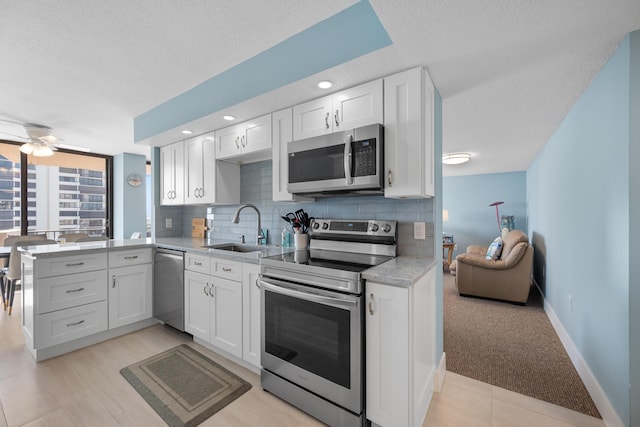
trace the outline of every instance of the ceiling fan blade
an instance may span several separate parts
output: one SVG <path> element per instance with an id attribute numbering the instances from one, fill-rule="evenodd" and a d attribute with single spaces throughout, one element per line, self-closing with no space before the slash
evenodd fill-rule
<path id="1" fill-rule="evenodd" d="M 18 135 L 8 132 L 1 130 L 0 131 L 0 139 L 5 139 L 10 141 L 23 142 L 29 142 L 30 138 L 24 136 Z"/>

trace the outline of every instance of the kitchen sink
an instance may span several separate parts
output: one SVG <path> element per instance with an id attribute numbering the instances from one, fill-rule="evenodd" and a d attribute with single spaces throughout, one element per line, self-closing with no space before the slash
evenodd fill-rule
<path id="1" fill-rule="evenodd" d="M 264 249 L 263 247 L 250 245 L 239 244 L 229 243 L 224 244 L 206 245 L 201 247 L 205 248 L 220 250 L 243 253 L 258 252 Z"/>

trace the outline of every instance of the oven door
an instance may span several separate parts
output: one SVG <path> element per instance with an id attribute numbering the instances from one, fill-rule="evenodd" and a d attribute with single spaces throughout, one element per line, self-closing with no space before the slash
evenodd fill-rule
<path id="1" fill-rule="evenodd" d="M 262 312 L 262 334 L 261 357 L 263 368 L 357 414 L 362 412 L 363 334 L 362 326 L 363 314 L 361 296 L 347 295 L 265 277 L 260 277 Z"/>

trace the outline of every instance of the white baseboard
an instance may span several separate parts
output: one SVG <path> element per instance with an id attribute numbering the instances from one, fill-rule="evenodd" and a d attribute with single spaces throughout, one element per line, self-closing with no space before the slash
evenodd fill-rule
<path id="1" fill-rule="evenodd" d="M 441 390 L 444 383 L 446 372 L 446 353 L 443 352 L 434 378 L 434 391 L 439 393 Z"/>
<path id="2" fill-rule="evenodd" d="M 543 296 L 544 304 L 544 310 L 574 366 L 601 415 L 604 422 L 607 427 L 624 427 L 624 423 L 613 407 L 607 396 L 588 366 L 578 349 L 565 329 L 551 306 Z M 539 289 L 538 285 L 534 282 L 535 286 Z"/>

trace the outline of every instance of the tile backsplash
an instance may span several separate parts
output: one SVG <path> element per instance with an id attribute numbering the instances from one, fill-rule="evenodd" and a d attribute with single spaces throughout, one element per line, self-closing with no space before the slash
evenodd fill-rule
<path id="1" fill-rule="evenodd" d="M 241 204 L 250 203 L 257 206 L 261 214 L 262 228 L 268 230 L 268 244 L 279 244 L 282 229 L 286 224 L 281 218 L 284 214 L 303 208 L 311 217 L 338 219 L 394 219 L 398 221 L 398 253 L 402 255 L 423 256 L 434 256 L 433 250 L 434 246 L 433 207 L 432 199 L 406 200 L 386 199 L 381 196 L 353 196 L 317 199 L 313 202 L 272 202 L 272 164 L 271 160 L 241 165 Z M 237 242 L 243 234 L 248 243 L 254 243 L 257 226 L 257 214 L 251 209 L 244 209 L 240 215 L 240 221 L 237 225 L 230 222 L 239 205 L 223 206 L 162 206 L 156 208 L 155 223 L 155 237 L 168 237 L 191 236 L 191 219 L 195 217 L 206 218 L 207 208 L 211 208 L 214 215 L 213 226 L 213 238 Z M 427 223 L 425 240 L 413 240 L 413 223 L 417 221 Z M 172 228 L 167 228 L 167 219 L 171 220 Z"/>

